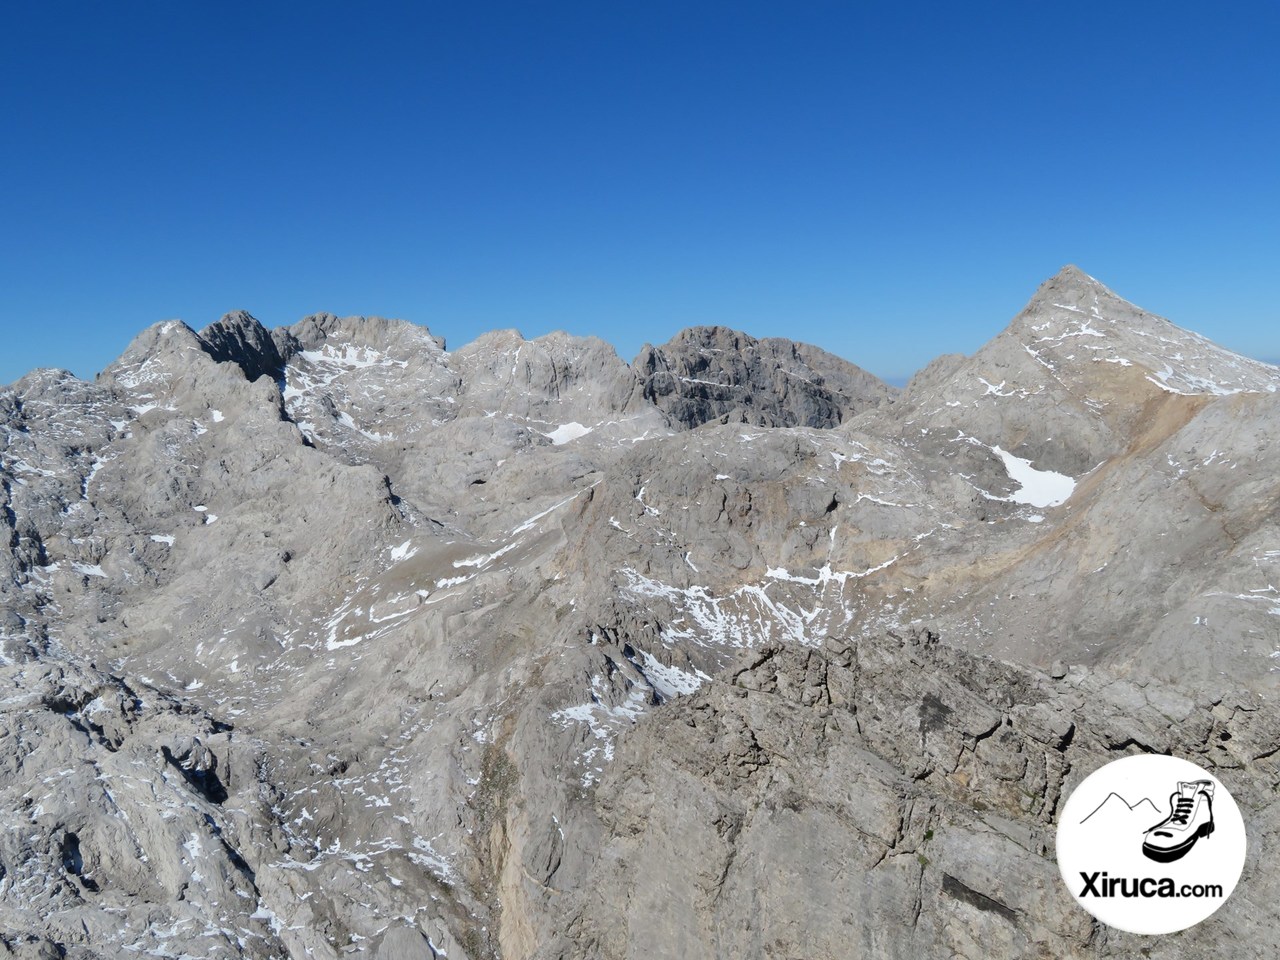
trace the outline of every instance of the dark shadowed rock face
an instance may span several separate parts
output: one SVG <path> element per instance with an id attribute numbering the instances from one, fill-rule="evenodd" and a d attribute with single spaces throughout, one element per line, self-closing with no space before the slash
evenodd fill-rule
<path id="1" fill-rule="evenodd" d="M 285 362 L 270 334 L 253 316 L 243 310 L 225 314 L 219 321 L 203 329 L 198 336 L 204 341 L 211 357 L 219 362 L 229 362 L 239 366 L 248 380 L 253 381 L 264 375 L 278 381 L 282 373 Z"/>
<path id="2" fill-rule="evenodd" d="M 736 422 L 772 427 L 797 426 L 824 428 L 835 427 L 853 415 L 890 399 L 896 391 L 855 365 L 814 347 L 781 339 L 759 340 L 725 327 L 715 326 L 686 329 L 663 346 L 645 346 L 632 364 L 645 397 L 688 429 L 725 416 Z"/>

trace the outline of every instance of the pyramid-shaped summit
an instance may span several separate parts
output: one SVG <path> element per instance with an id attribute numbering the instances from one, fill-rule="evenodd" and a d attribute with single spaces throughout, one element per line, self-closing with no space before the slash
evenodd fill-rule
<path id="1" fill-rule="evenodd" d="M 1135 305 L 1074 265 L 1068 265 L 1042 284 L 1033 297 L 1000 337 L 1012 337 L 1025 353 L 1056 378 L 1069 380 L 1087 396 L 1092 381 L 1116 379 L 1105 374 L 1124 371 L 1124 380 L 1138 373 L 1148 386 L 1169 393 L 1189 395 L 1226 395 L 1244 392 L 1274 392 L 1280 388 L 1280 371 L 1267 364 L 1236 354 Z M 1112 387 L 1099 385 L 1100 393 L 1109 393 Z M 978 355 L 1000 342 L 999 336 Z"/>

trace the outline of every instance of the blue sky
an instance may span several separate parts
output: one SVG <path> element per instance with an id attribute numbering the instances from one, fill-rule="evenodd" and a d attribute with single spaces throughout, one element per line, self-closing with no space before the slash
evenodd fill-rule
<path id="1" fill-rule="evenodd" d="M 559 329 L 605 337 L 627 358 L 687 325 L 713 323 L 814 342 L 883 376 L 904 376 L 942 352 L 971 352 L 1000 330 L 1047 276 L 1072 261 L 1134 301 L 1245 354 L 1279 359 L 1280 83 L 1275 65 L 1280 7 L 1271 3 L 906 3 L 182 4 L 9 4 L 0 38 L 0 384 L 42 364 L 93 376 L 145 325 L 177 316 L 197 328 L 241 307 L 273 326 L 319 311 L 391 315 L 426 324 L 456 348 L 488 328 L 517 327 L 528 337 Z"/>

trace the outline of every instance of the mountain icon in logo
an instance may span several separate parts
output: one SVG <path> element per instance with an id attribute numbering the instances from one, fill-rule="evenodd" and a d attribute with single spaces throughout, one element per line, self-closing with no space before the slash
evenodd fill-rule
<path id="1" fill-rule="evenodd" d="M 1096 825 L 1105 823 L 1112 824 L 1119 822 L 1140 821 L 1144 824 L 1137 832 L 1145 832 L 1146 827 L 1161 816 L 1160 810 L 1151 799 L 1145 797 L 1133 803 L 1129 803 L 1126 799 L 1116 792 L 1112 792 L 1095 809 L 1080 821 L 1081 825 L 1091 821 Z"/>

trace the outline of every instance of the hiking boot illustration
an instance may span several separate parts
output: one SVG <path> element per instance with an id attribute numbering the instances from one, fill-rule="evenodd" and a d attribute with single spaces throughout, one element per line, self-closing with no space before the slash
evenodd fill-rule
<path id="1" fill-rule="evenodd" d="M 1178 860 L 1187 854 L 1199 838 L 1211 835 L 1214 830 L 1212 803 L 1214 784 L 1206 779 L 1192 782 L 1179 782 L 1178 790 L 1170 796 L 1171 813 L 1165 820 L 1148 829 L 1144 835 L 1143 854 L 1150 859 L 1165 863 Z"/>

